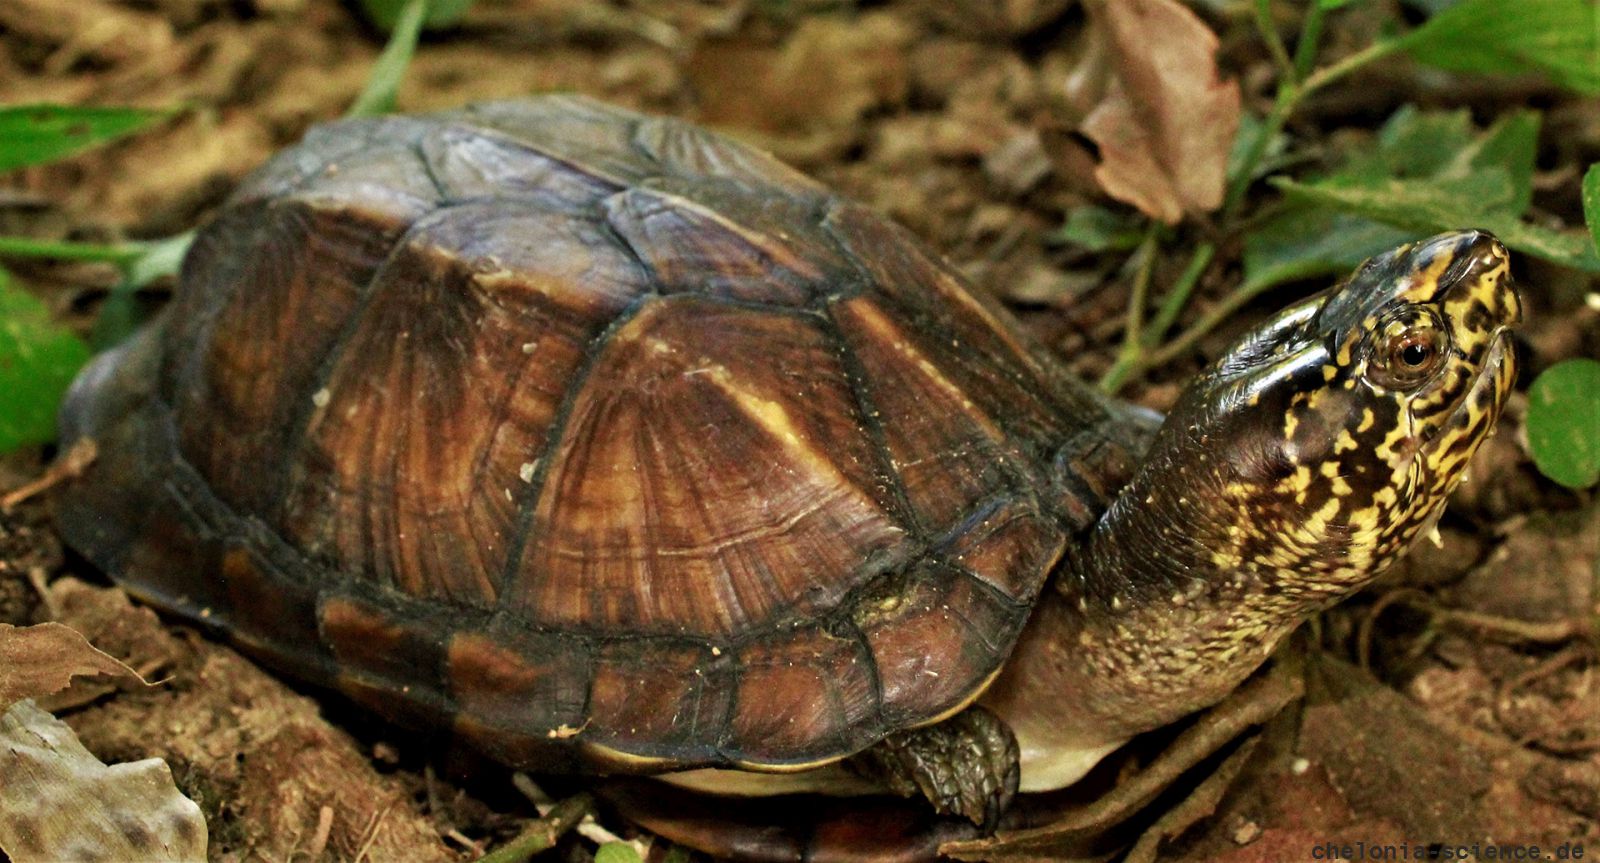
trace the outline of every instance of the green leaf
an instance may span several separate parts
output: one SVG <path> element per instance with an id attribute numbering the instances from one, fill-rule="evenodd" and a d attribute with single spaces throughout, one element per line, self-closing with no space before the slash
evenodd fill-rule
<path id="1" fill-rule="evenodd" d="M 1600 252 L 1600 163 L 1594 163 L 1588 170 L 1583 180 L 1582 187 L 1582 197 L 1585 219 L 1591 233 L 1596 250 Z"/>
<path id="2" fill-rule="evenodd" d="M 417 46 L 425 13 L 428 7 L 428 0 L 406 0 L 393 29 L 388 43 L 373 65 L 367 84 L 347 111 L 347 116 L 373 116 L 393 111 L 399 88 Z"/>
<path id="3" fill-rule="evenodd" d="M 1465 0 L 1440 12 L 1403 38 L 1403 47 L 1418 61 L 1451 71 L 1497 74 L 1543 74 L 1564 87 L 1587 94 L 1600 94 L 1600 5 L 1591 0 Z"/>
<path id="4" fill-rule="evenodd" d="M 1246 237 L 1243 257 L 1244 289 L 1254 290 L 1301 279 L 1343 275 L 1371 256 L 1418 237 L 1418 232 L 1394 227 L 1356 215 L 1319 207 L 1290 206 L 1281 209 Z"/>
<path id="5" fill-rule="evenodd" d="M 597 850 L 594 857 L 594 863 L 641 863 L 641 859 L 636 849 L 627 842 L 613 841 L 600 846 Z"/>
<path id="6" fill-rule="evenodd" d="M 10 451 L 20 446 L 49 441 L 55 437 L 55 418 L 58 405 L 73 377 L 90 356 L 88 346 L 79 338 L 54 322 L 44 304 L 11 283 L 4 271 L 0 271 L 0 452 Z"/>
<path id="7" fill-rule="evenodd" d="M 1110 250 L 1123 251 L 1130 250 L 1138 245 L 1143 235 L 1142 220 L 1135 216 L 1116 212 L 1103 207 L 1088 205 L 1069 211 L 1065 225 L 1049 238 L 1053 243 L 1078 245 L 1092 252 L 1101 252 Z"/>
<path id="8" fill-rule="evenodd" d="M 422 25 L 424 30 L 432 31 L 450 27 L 458 23 L 472 5 L 475 0 L 430 0 Z M 368 20 L 386 32 L 392 32 L 397 28 L 408 0 L 362 0 L 361 7 Z"/>
<path id="9" fill-rule="evenodd" d="M 1343 180 L 1389 178 L 1463 178 L 1488 169 L 1506 171 L 1510 186 L 1498 189 L 1495 200 L 1480 202 L 1485 210 L 1492 209 L 1514 218 L 1523 214 L 1531 200 L 1541 117 L 1537 111 L 1523 110 L 1505 115 L 1481 134 L 1472 125 L 1470 113 L 1466 109 L 1450 112 L 1422 112 L 1409 105 L 1397 110 L 1379 131 L 1375 151 L 1353 157 L 1347 165 L 1333 176 Z"/>
<path id="10" fill-rule="evenodd" d="M 1501 117 L 1477 140 L 1464 149 L 1460 157 L 1465 160 L 1464 171 L 1482 170 L 1497 167 L 1508 171 L 1512 194 L 1502 210 L 1507 217 L 1517 218 L 1527 211 L 1532 199 L 1532 182 L 1536 166 L 1538 136 L 1542 118 L 1538 111 L 1522 110 Z"/>
<path id="11" fill-rule="evenodd" d="M 1474 131 L 1469 110 L 1464 109 L 1448 112 L 1424 112 L 1411 105 L 1406 105 L 1395 111 L 1378 132 L 1376 149 L 1371 156 L 1353 158 L 1340 175 L 1413 177 L 1432 176 L 1445 170 L 1460 153 L 1472 144 Z"/>
<path id="12" fill-rule="evenodd" d="M 144 316 L 135 296 L 135 292 L 160 278 L 176 274 L 187 251 L 194 239 L 194 231 L 158 240 L 109 244 L 101 244 L 0 236 L 0 257 L 16 257 L 113 263 L 122 272 L 122 279 L 102 304 L 91 335 L 91 344 L 98 350 L 106 349 L 127 337 L 143 320 Z"/>
<path id="13" fill-rule="evenodd" d="M 1569 267 L 1600 273 L 1600 254 L 1585 237 L 1519 221 L 1530 201 L 1540 115 L 1524 110 L 1503 117 L 1487 130 L 1475 132 L 1466 112 L 1426 113 L 1407 107 L 1397 111 L 1380 130 L 1374 149 L 1353 156 L 1343 168 L 1328 177 L 1301 182 L 1278 178 L 1273 181 L 1297 207 L 1326 209 L 1351 214 L 1404 230 L 1426 234 L 1475 226 L 1495 232 L 1510 248 Z"/>
<path id="14" fill-rule="evenodd" d="M 1578 489 L 1590 487 L 1600 481 L 1600 408 L 1600 362 L 1585 357 L 1559 362 L 1542 372 L 1531 386 L 1526 426 L 1530 450 L 1536 466 L 1545 476 L 1567 487 Z"/>
<path id="15" fill-rule="evenodd" d="M 1304 184 L 1281 179 L 1273 181 L 1291 200 L 1347 211 L 1403 228 L 1430 233 L 1478 226 L 1494 233 L 1511 248 L 1551 262 L 1589 272 L 1600 272 L 1600 255 L 1586 237 L 1532 225 L 1488 211 L 1471 195 L 1474 188 L 1484 190 L 1484 200 L 1501 199 L 1510 194 L 1511 182 L 1505 171 L 1487 172 L 1475 181 L 1436 185 L 1434 181 L 1391 180 L 1371 186 L 1342 186 L 1330 184 Z"/>
<path id="16" fill-rule="evenodd" d="M 172 116 L 176 112 L 114 107 L 72 107 L 44 104 L 0 107 L 0 171 L 51 162 L 140 130 L 159 120 Z"/>

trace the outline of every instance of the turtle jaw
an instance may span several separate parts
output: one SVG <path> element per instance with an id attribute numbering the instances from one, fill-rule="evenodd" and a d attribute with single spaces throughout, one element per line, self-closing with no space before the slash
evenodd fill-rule
<path id="1" fill-rule="evenodd" d="M 1517 367 L 1516 355 L 1508 332 L 1500 331 L 1494 335 L 1482 368 L 1461 401 L 1438 426 L 1437 430 L 1419 445 L 1412 459 L 1415 469 L 1410 512 L 1401 519 L 1399 551 L 1403 552 L 1420 532 L 1431 529 L 1442 514 L 1449 496 L 1467 477 L 1467 466 L 1481 444 L 1491 436 L 1515 383 Z"/>

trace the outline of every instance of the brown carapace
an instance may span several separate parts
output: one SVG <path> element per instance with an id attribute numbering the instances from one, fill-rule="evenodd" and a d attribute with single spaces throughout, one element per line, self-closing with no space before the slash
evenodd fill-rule
<path id="1" fill-rule="evenodd" d="M 321 127 L 248 180 L 195 242 L 173 307 L 136 341 L 97 360 L 69 396 L 63 436 L 99 438 L 101 459 L 58 503 L 66 538 L 143 599 L 218 627 L 259 656 L 411 725 L 446 726 L 510 764 L 562 770 L 594 758 L 611 770 L 706 765 L 799 768 L 854 753 L 893 730 L 936 721 L 969 703 L 1005 660 L 1068 534 L 1090 523 L 1130 464 L 1116 412 L 1011 331 L 908 234 L 759 153 L 675 120 L 648 118 L 576 98 L 544 98 L 428 116 L 348 121 Z"/>

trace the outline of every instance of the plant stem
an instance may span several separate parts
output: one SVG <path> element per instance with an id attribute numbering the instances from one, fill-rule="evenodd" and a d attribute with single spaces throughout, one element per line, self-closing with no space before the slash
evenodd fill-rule
<path id="1" fill-rule="evenodd" d="M 1154 365 L 1150 355 L 1177 318 L 1199 280 L 1214 257 L 1217 247 L 1208 241 L 1197 247 L 1184 271 L 1168 292 L 1152 321 L 1139 335 L 1136 350 L 1129 350 L 1129 342 L 1125 340 L 1116 361 L 1099 382 L 1100 389 L 1113 394 L 1132 376 L 1140 373 Z"/>
<path id="2" fill-rule="evenodd" d="M 1108 392 L 1114 392 L 1137 365 L 1144 350 L 1143 325 L 1143 313 L 1153 272 L 1156 255 L 1157 222 L 1152 221 L 1147 227 L 1140 245 L 1134 254 L 1138 262 L 1131 293 L 1123 337 L 1116 361 L 1099 382 L 1101 389 Z"/>
<path id="3" fill-rule="evenodd" d="M 1152 352 L 1145 361 L 1146 367 L 1159 366 L 1172 360 L 1184 353 L 1219 324 L 1260 294 L 1277 283 L 1272 281 L 1251 282 L 1247 281 L 1227 296 L 1175 339 Z"/>
<path id="4" fill-rule="evenodd" d="M 400 83 L 416 49 L 428 7 L 428 0 L 409 0 L 401 11 L 385 47 L 373 65 L 367 84 L 347 110 L 346 117 L 376 116 L 393 111 Z"/>
<path id="5" fill-rule="evenodd" d="M 552 848 L 560 838 L 573 828 L 585 817 L 594 811 L 594 798 L 585 792 L 577 794 L 558 803 L 543 817 L 533 822 L 513 840 L 478 859 L 477 863 L 523 863 L 535 854 Z"/>
<path id="6" fill-rule="evenodd" d="M 87 262 L 103 262 L 126 266 L 147 252 L 146 243 L 126 243 L 112 245 L 36 239 L 32 238 L 0 236 L 0 257 L 39 258 Z"/>
<path id="7" fill-rule="evenodd" d="M 1311 72 L 1319 45 L 1325 11 L 1321 3 L 1316 0 L 1311 0 L 1307 15 L 1302 24 L 1301 33 L 1297 43 L 1292 66 L 1294 71 L 1294 80 L 1299 81 L 1304 80 Z"/>
<path id="8" fill-rule="evenodd" d="M 1364 66 L 1398 51 L 1404 47 L 1406 39 L 1402 37 L 1376 42 L 1368 47 L 1346 57 L 1334 64 L 1315 71 L 1305 78 L 1300 91 L 1296 97 L 1296 101 L 1340 79 Z"/>
<path id="9" fill-rule="evenodd" d="M 1146 330 L 1144 347 L 1153 349 L 1174 323 L 1199 280 L 1214 257 L 1216 250 L 1215 243 L 1205 242 L 1196 248 L 1186 268 L 1172 287 L 1150 325 Z"/>
<path id="10" fill-rule="evenodd" d="M 1300 87 L 1289 81 L 1281 81 L 1272 107 L 1264 120 L 1256 138 L 1251 142 L 1237 174 L 1232 178 L 1223 201 L 1222 216 L 1224 222 L 1231 222 L 1246 193 L 1253 181 L 1256 170 L 1270 143 L 1282 130 L 1291 112 L 1298 103 L 1301 93 Z"/>
<path id="11" fill-rule="evenodd" d="M 1273 20 L 1271 12 L 1271 0 L 1257 0 L 1255 8 L 1255 23 L 1260 36 L 1265 43 L 1279 71 L 1280 79 L 1298 79 L 1295 63 L 1289 56 Z M 1320 4 L 1313 4 L 1313 10 L 1318 9 Z"/>

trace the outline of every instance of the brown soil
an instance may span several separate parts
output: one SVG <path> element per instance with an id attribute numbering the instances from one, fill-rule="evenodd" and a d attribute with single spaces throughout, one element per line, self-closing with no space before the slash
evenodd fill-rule
<path id="1" fill-rule="evenodd" d="M 751 0 L 717 4 L 681 0 L 480 0 L 459 28 L 427 38 L 407 76 L 400 107 L 419 110 L 551 90 L 578 90 L 616 103 L 695 119 L 755 142 L 908 226 L 1011 306 L 1087 378 L 1111 362 L 1130 281 L 1120 260 L 1051 243 L 1068 210 L 1095 199 L 1092 155 L 1079 136 L 1083 12 L 1067 0 L 861 0 Z M 1368 593 L 1326 615 L 1303 643 L 1310 697 L 1273 726 L 1217 812 L 1163 845 L 1163 858 L 1238 861 L 1304 859 L 1325 842 L 1580 843 L 1600 854 L 1600 685 L 1596 685 L 1596 621 L 1600 619 L 1600 510 L 1592 496 L 1558 489 L 1531 469 L 1520 427 L 1527 400 L 1519 395 L 1442 524 L 1443 547 L 1424 546 Z M 37 499 L 0 517 L 0 623 L 61 619 L 162 685 L 73 689 L 50 704 L 105 761 L 161 757 L 208 816 L 213 860 L 466 860 L 516 834 L 535 811 L 505 772 L 373 722 L 349 706 L 292 689 L 227 649 L 132 606 L 86 563 L 63 552 Z M 85 239 L 154 238 L 193 227 L 245 173 L 319 121 L 340 115 L 362 86 L 381 41 L 344 6 L 328 0 L 0 0 L 0 103 L 187 105 L 192 108 L 154 131 L 68 162 L 0 178 L 0 233 Z M 1537 205 L 1570 222 L 1580 168 L 1600 155 L 1600 105 L 1522 83 L 1450 82 L 1392 63 L 1311 104 L 1293 131 L 1302 141 L 1334 143 L 1333 129 L 1371 126 L 1402 103 L 1474 108 L 1481 119 L 1532 102 L 1547 110 Z M 1535 262 L 1519 261 L 1533 315 L 1520 347 L 1532 374 L 1567 356 L 1600 356 L 1600 313 L 1585 302 L 1596 282 Z M 115 273 L 101 266 L 12 265 L 36 293 L 85 330 Z M 1247 19 L 1215 17 L 1226 73 L 1239 79 L 1257 114 L 1269 100 L 1270 69 Z M 1168 406 L 1199 356 L 1157 372 L 1128 395 L 1157 409 Z M 1335 20 L 1332 49 L 1359 43 L 1393 7 L 1377 1 Z M 0 459 L 0 491 L 39 476 L 51 453 L 35 449 Z M 1191 319 L 1238 279 L 1233 263 L 1212 268 Z M 1156 285 L 1171 282 L 1188 259 L 1178 252 L 1156 264 Z M 1234 330 L 1290 298 L 1289 288 L 1239 316 Z M 579 860 L 595 846 L 582 839 L 557 852 Z M 634 836 L 626 821 L 606 814 L 607 827 Z"/>

